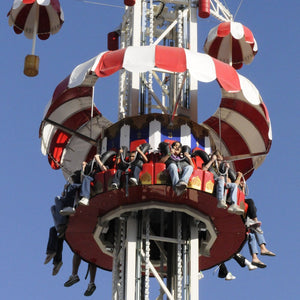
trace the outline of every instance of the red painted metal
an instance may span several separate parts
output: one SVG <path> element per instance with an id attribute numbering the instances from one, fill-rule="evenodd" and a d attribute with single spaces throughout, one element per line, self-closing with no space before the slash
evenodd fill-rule
<path id="1" fill-rule="evenodd" d="M 246 231 L 243 220 L 240 216 L 230 214 L 225 210 L 217 208 L 217 199 L 210 194 L 192 189 L 188 189 L 186 193 L 178 197 L 170 186 L 162 185 L 149 185 L 147 186 L 139 186 L 129 187 L 129 195 L 127 198 L 123 189 L 99 194 L 92 198 L 88 207 L 80 206 L 77 209 L 75 215 L 70 217 L 68 228 L 66 232 L 66 240 L 73 251 L 77 253 L 86 261 L 92 262 L 102 269 L 108 270 L 112 270 L 112 257 L 103 252 L 99 247 L 93 237 L 93 233 L 98 222 L 98 218 L 120 207 L 125 207 L 128 205 L 140 205 L 141 210 L 146 203 L 153 202 L 170 204 L 175 207 L 187 206 L 204 214 L 210 217 L 217 231 L 217 238 L 210 251 L 210 257 L 199 256 L 199 268 L 202 270 L 208 269 L 220 263 L 229 259 L 242 248 L 246 238 Z"/>
<path id="2" fill-rule="evenodd" d="M 127 6 L 134 6 L 136 1 L 134 0 L 124 0 L 124 4 Z"/>
<path id="3" fill-rule="evenodd" d="M 119 36 L 118 32 L 114 31 L 109 33 L 108 32 L 107 41 L 107 46 L 108 50 L 112 51 L 120 49 L 119 48 Z"/>
<path id="4" fill-rule="evenodd" d="M 210 0 L 199 0 L 199 8 L 198 13 L 199 17 L 204 18 L 208 18 L 210 15 Z"/>

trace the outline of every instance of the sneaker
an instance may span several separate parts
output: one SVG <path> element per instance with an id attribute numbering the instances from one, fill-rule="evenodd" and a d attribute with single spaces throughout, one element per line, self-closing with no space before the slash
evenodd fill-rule
<path id="1" fill-rule="evenodd" d="M 77 276 L 79 275 L 71 275 L 68 280 L 68 282 L 67 280 L 64 284 L 65 287 L 69 287 L 76 283 L 80 281 L 79 277 Z"/>
<path id="2" fill-rule="evenodd" d="M 53 276 L 57 275 L 57 274 L 59 271 L 63 263 L 61 260 L 60 263 L 59 261 L 56 265 L 55 263 L 53 269 L 52 274 Z"/>
<path id="3" fill-rule="evenodd" d="M 254 220 L 249 218 L 248 216 L 247 219 L 246 224 L 245 222 L 246 227 L 253 228 L 259 227 L 263 224 L 262 223 L 261 221 L 254 221 Z"/>
<path id="4" fill-rule="evenodd" d="M 219 201 L 218 202 L 217 207 L 219 208 L 226 209 L 227 207 L 226 202 L 223 200 Z"/>
<path id="5" fill-rule="evenodd" d="M 231 213 L 235 214 L 240 215 L 244 214 L 244 210 L 240 208 L 240 207 L 235 204 L 234 204 L 230 206 L 227 211 L 230 213 Z"/>
<path id="6" fill-rule="evenodd" d="M 56 252 L 52 252 L 54 253 L 47 253 L 46 260 L 45 258 L 44 264 L 48 264 L 54 257 L 56 254 Z"/>
<path id="7" fill-rule="evenodd" d="M 112 182 L 111 187 L 113 190 L 117 190 L 118 188 L 118 187 L 117 183 L 113 183 Z"/>
<path id="8" fill-rule="evenodd" d="M 183 181 L 179 181 L 176 185 L 177 188 L 186 188 L 187 187 L 187 183 Z"/>
<path id="9" fill-rule="evenodd" d="M 89 283 L 87 289 L 84 294 L 84 296 L 91 296 L 94 292 L 96 288 L 96 285 L 93 283 Z"/>
<path id="10" fill-rule="evenodd" d="M 231 272 L 228 272 L 225 278 L 226 281 L 227 279 L 227 281 L 236 279 L 237 278 L 233 275 L 232 274 Z"/>
<path id="11" fill-rule="evenodd" d="M 263 234 L 263 229 L 262 231 L 261 227 L 257 227 L 255 228 L 251 228 L 251 229 L 260 234 Z"/>
<path id="12" fill-rule="evenodd" d="M 134 185 L 138 185 L 138 182 L 136 178 L 132 177 L 130 179 L 129 177 L 129 182 L 133 184 Z"/>
<path id="13" fill-rule="evenodd" d="M 60 209 L 60 214 L 63 216 L 67 216 L 75 214 L 75 212 L 76 212 L 74 207 L 67 207 L 63 208 L 61 211 Z"/>
<path id="14" fill-rule="evenodd" d="M 175 186 L 174 189 L 175 192 L 177 196 L 181 196 L 187 189 L 183 186 L 179 187 Z"/>
<path id="15" fill-rule="evenodd" d="M 85 197 L 82 197 L 79 201 L 78 203 L 81 205 L 88 206 L 89 204 L 89 199 Z"/>
<path id="16" fill-rule="evenodd" d="M 200 271 L 198 274 L 198 280 L 200 280 L 204 278 L 204 274 Z"/>
<path id="17" fill-rule="evenodd" d="M 253 265 L 251 262 L 248 266 L 249 271 L 257 269 L 258 267 L 254 265 Z"/>

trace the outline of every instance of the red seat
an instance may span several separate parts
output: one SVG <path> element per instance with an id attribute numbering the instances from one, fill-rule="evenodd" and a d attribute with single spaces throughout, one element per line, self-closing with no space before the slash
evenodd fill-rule
<path id="1" fill-rule="evenodd" d="M 238 188 L 237 197 L 237 203 L 240 207 L 240 208 L 244 209 L 245 214 L 246 213 L 248 208 L 248 204 L 245 201 L 245 194 L 239 189 Z"/>
<path id="2" fill-rule="evenodd" d="M 207 171 L 202 171 L 203 173 L 203 179 L 202 186 L 202 190 L 209 193 L 213 193 L 214 186 L 214 182 L 213 175 L 211 172 Z"/>
<path id="3" fill-rule="evenodd" d="M 202 188 L 203 175 L 203 171 L 199 169 L 195 168 L 190 178 L 188 183 L 188 187 L 191 188 L 198 190 L 201 190 Z"/>
<path id="4" fill-rule="evenodd" d="M 101 172 L 99 172 L 94 175 L 94 181 L 90 183 L 92 184 L 93 182 L 93 186 L 91 186 L 91 192 L 95 194 L 102 193 L 106 191 L 105 176 L 105 172 L 103 171 Z"/>
<path id="5" fill-rule="evenodd" d="M 112 180 L 114 176 L 115 172 L 116 174 L 116 169 L 110 169 L 104 172 L 104 176 L 105 180 L 106 188 L 107 191 L 111 191 L 112 190 L 111 186 L 112 184 Z"/>
<path id="6" fill-rule="evenodd" d="M 154 166 L 153 162 L 143 163 L 143 167 L 140 173 L 140 181 L 142 185 L 146 185 L 153 184 L 154 180 L 153 178 L 154 176 Z"/>
<path id="7" fill-rule="evenodd" d="M 162 184 L 166 185 L 168 180 L 168 174 L 166 170 L 166 166 L 165 163 L 156 162 L 155 164 L 154 162 L 154 184 Z"/>
<path id="8" fill-rule="evenodd" d="M 148 142 L 144 139 L 141 139 L 137 140 L 131 141 L 130 146 L 130 150 L 128 151 L 132 152 L 136 151 L 136 148 L 140 145 Z"/>
<path id="9" fill-rule="evenodd" d="M 202 168 L 204 162 L 200 156 L 196 156 L 192 158 L 194 163 L 195 167 L 199 169 L 203 169 Z"/>

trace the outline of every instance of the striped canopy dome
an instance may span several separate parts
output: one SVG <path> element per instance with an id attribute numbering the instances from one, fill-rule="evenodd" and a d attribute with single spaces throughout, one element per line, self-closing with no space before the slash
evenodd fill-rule
<path id="1" fill-rule="evenodd" d="M 234 159 L 233 166 L 236 170 L 243 172 L 248 177 L 252 174 L 253 170 L 260 166 L 271 147 L 272 137 L 271 125 L 267 109 L 256 87 L 247 79 L 236 72 L 234 68 L 205 54 L 197 53 L 181 48 L 161 46 L 146 46 L 142 47 L 130 47 L 120 50 L 103 52 L 86 62 L 77 66 L 66 79 L 58 85 L 46 110 L 40 129 L 40 136 L 42 140 L 42 152 L 48 155 L 52 167 L 57 168 L 61 165 L 65 165 L 64 157 L 68 157 L 68 169 L 72 171 L 79 167 L 81 162 L 91 156 L 91 144 L 96 144 L 102 130 L 112 124 L 103 117 L 92 103 L 93 86 L 98 78 L 108 76 L 122 69 L 132 72 L 144 72 L 151 71 L 154 67 L 171 72 L 183 72 L 188 70 L 191 76 L 202 82 L 210 82 L 216 79 L 221 87 L 222 97 L 220 105 L 216 113 L 202 124 L 208 130 L 210 138 L 215 145 L 221 148 L 224 155 L 230 159 Z M 85 141 L 80 134 L 86 135 L 86 130 L 90 129 L 91 121 L 96 129 L 89 141 Z M 65 129 L 55 127 L 55 123 L 65 125 Z M 80 154 L 76 156 L 68 154 L 73 153 L 75 148 Z M 93 110 L 92 122 L 88 117 Z"/>
<path id="2" fill-rule="evenodd" d="M 20 34 L 23 32 L 26 37 L 33 40 L 34 26 L 37 19 L 38 21 L 38 25 L 37 34 L 40 39 L 45 40 L 49 38 L 50 34 L 54 34 L 58 32 L 64 22 L 64 15 L 62 9 L 60 5 L 59 0 L 14 0 L 13 5 L 11 9 L 8 14 L 9 19 L 8 20 L 10 26 L 13 26 L 15 33 Z"/>

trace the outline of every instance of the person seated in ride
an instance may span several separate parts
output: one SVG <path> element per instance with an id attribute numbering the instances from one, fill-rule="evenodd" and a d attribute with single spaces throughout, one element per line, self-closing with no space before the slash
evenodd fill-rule
<path id="1" fill-rule="evenodd" d="M 80 195 L 80 199 L 78 202 L 78 204 L 86 206 L 90 205 L 89 204 L 90 192 L 90 188 L 91 182 L 95 179 L 91 176 L 90 175 L 92 174 L 86 174 L 85 169 L 87 165 L 87 162 L 84 161 L 82 164 L 81 173 L 81 184 Z"/>
<path id="2" fill-rule="evenodd" d="M 257 209 L 255 205 L 254 200 L 250 198 L 246 198 L 245 201 L 246 204 L 247 202 L 248 207 L 247 211 L 246 216 L 245 226 L 249 229 L 253 230 L 259 233 L 263 233 L 261 226 L 262 222 L 257 219 Z M 239 189 L 247 196 L 246 189 L 247 186 L 245 181 L 241 181 L 239 185 Z"/>
<path id="3" fill-rule="evenodd" d="M 233 258 L 243 269 L 246 265 L 247 266 L 249 271 L 251 271 L 257 269 L 258 267 L 254 265 L 242 255 L 240 253 L 236 253 L 233 257 Z M 226 267 L 225 263 L 221 263 L 219 266 L 219 270 L 218 275 L 219 278 L 225 278 L 225 280 L 232 280 L 236 278 L 236 276 L 232 275 L 232 273 L 228 271 L 227 267 Z"/>
<path id="4" fill-rule="evenodd" d="M 260 253 L 261 255 L 270 256 L 276 256 L 276 254 L 270 251 L 266 248 L 266 242 L 263 233 L 259 233 L 256 231 L 252 229 L 251 228 L 248 234 L 248 244 L 250 253 L 252 257 L 252 265 L 256 266 L 260 268 L 265 268 L 267 265 L 260 261 L 258 257 L 258 248 L 260 249 Z"/>
<path id="5" fill-rule="evenodd" d="M 75 213 L 75 207 L 76 203 L 79 196 L 81 185 L 81 179 L 80 170 L 77 170 L 70 176 L 69 181 L 65 186 L 61 196 L 55 197 L 55 205 L 51 206 L 51 210 L 54 221 L 55 226 L 58 232 L 60 231 L 60 227 L 66 226 L 67 220 L 67 216 Z"/>
<path id="6" fill-rule="evenodd" d="M 237 191 L 239 182 L 242 177 L 242 173 L 238 172 L 238 174 L 235 182 L 231 182 L 227 175 L 229 167 L 228 163 L 223 161 L 223 157 L 219 150 L 215 150 L 212 154 L 210 159 L 208 163 L 203 165 L 203 170 L 208 171 L 212 173 L 214 177 L 215 185 L 216 197 L 218 201 L 217 207 L 225 209 L 227 208 L 225 191 L 225 186 L 229 190 L 228 197 L 227 201 L 232 204 L 228 207 L 228 212 L 240 215 L 244 213 L 244 210 L 240 208 L 237 204 Z M 225 169 L 225 172 L 221 172 L 221 169 Z M 226 185 L 225 182 L 225 176 L 226 178 Z"/>
<path id="7" fill-rule="evenodd" d="M 264 268 L 267 266 L 259 260 L 258 256 L 258 246 L 260 249 L 260 254 L 267 256 L 276 256 L 276 254 L 270 251 L 266 247 L 266 243 L 261 226 L 262 222 L 257 220 L 257 209 L 254 200 L 250 198 L 246 198 L 245 201 L 248 205 L 245 225 L 249 231 L 248 236 L 248 242 L 250 253 L 252 257 L 252 264 L 260 268 Z M 246 195 L 246 182 L 241 180 L 239 187 Z"/>
<path id="8" fill-rule="evenodd" d="M 70 287 L 76 283 L 80 281 L 78 274 L 79 267 L 81 263 L 81 258 L 78 254 L 74 253 L 72 261 L 72 273 L 69 278 L 64 284 L 65 287 Z M 91 296 L 94 292 L 96 290 L 95 279 L 96 275 L 97 267 L 95 264 L 89 263 L 88 266 L 88 271 L 90 274 L 90 281 L 88 285 L 87 289 L 84 294 L 86 296 Z"/>
<path id="9" fill-rule="evenodd" d="M 87 206 L 89 205 L 90 191 L 90 187 L 91 183 L 94 179 L 94 176 L 97 172 L 106 171 L 108 170 L 108 166 L 105 165 L 106 161 L 110 154 L 111 155 L 115 155 L 115 151 L 108 151 L 103 154 L 105 161 L 100 159 L 102 158 L 99 154 L 95 154 L 94 159 L 92 160 L 88 163 L 84 161 L 82 164 L 82 169 L 81 174 L 82 182 L 80 194 L 81 198 L 78 203 L 79 204 Z M 107 158 L 106 154 L 108 154 Z"/>
<path id="10" fill-rule="evenodd" d="M 144 143 L 144 144 L 137 146 L 136 151 L 131 151 L 127 160 L 126 157 L 126 153 L 122 147 L 120 148 L 119 153 L 117 157 L 117 171 L 114 176 L 112 180 L 112 188 L 117 190 L 120 186 L 121 178 L 122 174 L 130 169 L 130 173 L 129 182 L 133 185 L 138 185 L 139 181 L 139 176 L 142 169 L 144 163 L 149 161 L 144 152 L 151 147 L 148 143 Z"/>
<path id="11" fill-rule="evenodd" d="M 53 258 L 53 268 L 52 275 L 55 276 L 59 271 L 63 263 L 62 260 L 62 255 L 64 238 L 58 236 L 58 233 L 54 225 L 49 230 L 49 234 L 46 252 L 46 257 L 44 263 L 44 264 L 48 264 Z"/>
<path id="12" fill-rule="evenodd" d="M 188 184 L 189 179 L 193 171 L 194 165 L 190 155 L 188 151 L 182 151 L 183 148 L 180 142 L 176 141 L 171 146 L 170 153 L 162 157 L 160 161 L 165 163 L 171 179 L 172 186 L 174 190 L 177 195 L 181 195 L 185 191 Z"/>

